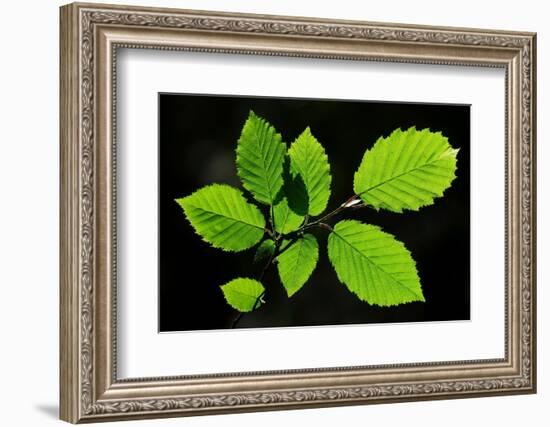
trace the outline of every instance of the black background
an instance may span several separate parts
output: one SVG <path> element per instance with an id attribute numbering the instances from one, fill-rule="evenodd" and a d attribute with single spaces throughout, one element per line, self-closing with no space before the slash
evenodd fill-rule
<path id="1" fill-rule="evenodd" d="M 344 217 L 378 225 L 404 242 L 416 261 L 426 302 L 415 302 L 389 308 L 373 306 L 361 301 L 339 282 L 328 260 L 326 249 L 327 234 L 324 230 L 314 231 L 319 243 L 319 262 L 310 280 L 289 300 L 273 267 L 264 278 L 266 304 L 254 312 L 245 314 L 238 324 L 238 328 L 425 321 L 466 320 L 470 317 L 469 260 L 470 170 L 470 106 L 353 101 L 159 94 L 159 331 L 201 330 L 229 328 L 237 313 L 225 301 L 219 286 L 236 277 L 257 277 L 261 268 L 252 264 L 255 248 L 239 253 L 228 253 L 211 247 L 197 236 L 174 199 L 186 196 L 208 183 L 226 183 L 242 189 L 235 167 L 235 148 L 244 122 L 251 110 L 271 123 L 289 145 L 308 126 L 326 150 L 331 167 L 332 191 L 327 211 L 334 209 L 353 194 L 353 176 L 366 149 L 371 147 L 379 136 L 388 136 L 394 129 L 414 126 L 443 132 L 453 147 L 459 148 L 457 176 L 450 189 L 431 206 L 400 214 L 369 209 L 346 212 Z M 253 199 L 243 190 L 246 198 Z"/>

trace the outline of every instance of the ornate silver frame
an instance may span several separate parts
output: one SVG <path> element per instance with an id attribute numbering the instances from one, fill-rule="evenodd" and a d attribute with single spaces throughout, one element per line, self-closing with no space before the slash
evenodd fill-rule
<path id="1" fill-rule="evenodd" d="M 273 16 L 251 15 L 91 4 L 73 4 L 61 7 L 61 47 L 60 122 L 61 147 L 60 292 L 60 350 L 61 418 L 71 423 L 266 410 L 482 396 L 536 392 L 535 288 L 535 80 L 535 33 L 433 27 Z M 506 72 L 506 233 L 506 325 L 504 359 L 266 372 L 185 377 L 118 380 L 116 373 L 116 258 L 114 156 L 116 53 L 117 47 L 144 48 L 340 59 L 503 67 Z"/>

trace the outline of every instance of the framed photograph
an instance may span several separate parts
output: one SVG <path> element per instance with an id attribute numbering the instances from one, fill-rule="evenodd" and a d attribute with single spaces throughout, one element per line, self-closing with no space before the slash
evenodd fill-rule
<path id="1" fill-rule="evenodd" d="M 61 8 L 61 320 L 61 418 L 72 423 L 297 408 L 528 393 L 536 392 L 535 206 L 535 33 L 421 26 L 72 3 Z"/>

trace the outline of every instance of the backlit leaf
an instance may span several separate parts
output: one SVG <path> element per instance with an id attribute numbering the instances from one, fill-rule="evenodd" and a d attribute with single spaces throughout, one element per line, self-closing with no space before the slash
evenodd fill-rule
<path id="1" fill-rule="evenodd" d="M 318 260 L 318 244 L 316 238 L 310 234 L 306 234 L 299 238 L 289 247 L 285 249 L 285 245 L 291 242 L 284 242 L 282 248 L 282 252 L 277 258 L 279 275 L 282 283 L 286 290 L 289 297 L 296 293 L 306 282 L 309 278 L 314 270 Z"/>
<path id="2" fill-rule="evenodd" d="M 289 208 L 297 215 L 303 217 L 308 214 L 309 198 L 305 184 L 301 176 L 297 173 L 291 173 L 291 162 L 290 157 L 286 154 L 283 166 L 283 180 L 284 178 L 283 190 L 278 197 L 276 203 L 282 198 L 286 197 Z"/>
<path id="3" fill-rule="evenodd" d="M 259 307 L 262 304 L 261 297 L 264 293 L 264 287 L 259 281 L 248 278 L 236 278 L 226 284 L 221 286 L 221 288 L 227 303 L 240 312 L 249 312 Z"/>
<path id="4" fill-rule="evenodd" d="M 415 263 L 406 247 L 392 235 L 382 231 L 379 227 L 362 223 L 354 220 L 343 220 L 336 224 L 328 239 L 328 256 L 337 274 L 339 280 L 343 283 L 362 300 L 374 305 L 385 306 L 391 306 L 416 301 L 425 301 L 422 291 Z"/>
<path id="5" fill-rule="evenodd" d="M 298 229 L 301 225 L 303 223 L 304 217 L 295 213 L 294 211 L 290 209 L 287 199 L 285 195 L 274 207 L 274 222 L 275 230 L 279 233 L 283 234 L 287 234 Z"/>
<path id="6" fill-rule="evenodd" d="M 441 197 L 443 193 L 451 184 L 455 177 L 457 149 L 453 149 L 449 143 L 447 138 L 439 132 L 435 133 L 427 129 L 419 131 L 412 127 L 405 131 L 397 129 L 387 138 L 379 138 L 372 148 L 366 151 L 359 167 L 354 177 L 354 191 L 367 204 L 377 209 L 381 208 L 400 213 L 404 209 L 417 210 L 421 207 L 433 204 L 436 197 Z"/>
<path id="7" fill-rule="evenodd" d="M 311 216 L 317 216 L 325 210 L 330 196 L 331 175 L 327 156 L 323 147 L 312 134 L 308 126 L 304 131 L 291 145 L 288 152 L 290 159 L 290 172 L 293 177 L 297 175 L 301 176 L 308 194 L 308 214 Z"/>
<path id="8" fill-rule="evenodd" d="M 269 205 L 273 203 L 283 184 L 283 162 L 286 151 L 286 145 L 282 142 L 281 137 L 269 123 L 251 111 L 245 123 L 238 141 L 236 162 L 238 175 L 244 186 L 253 196 L 257 201 Z"/>
<path id="9" fill-rule="evenodd" d="M 200 189 L 189 196 L 175 200 L 183 209 L 188 220 L 197 233 L 207 242 L 213 246 L 228 251 L 240 251 L 251 247 L 259 242 L 264 234 L 265 220 L 259 209 L 255 206 L 247 202 L 240 191 L 228 185 L 220 184 L 213 184 Z"/>

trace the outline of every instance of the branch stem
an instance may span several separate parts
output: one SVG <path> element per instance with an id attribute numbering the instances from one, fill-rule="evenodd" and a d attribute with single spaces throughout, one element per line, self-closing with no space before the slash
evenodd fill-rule
<path id="1" fill-rule="evenodd" d="M 267 271 L 275 258 L 275 257 L 279 255 L 278 251 L 282 242 L 280 240 L 276 240 L 275 245 L 275 249 L 262 269 L 258 277 L 258 281 L 261 283 Z M 231 329 L 234 329 L 244 314 L 244 312 L 239 312 L 238 314 L 232 322 Z M 260 300 L 265 294 L 265 290 L 257 297 L 252 309 L 255 309 L 257 305 Z"/>
<path id="2" fill-rule="evenodd" d="M 274 260 L 288 249 L 297 240 L 303 235 L 305 231 L 313 227 L 317 227 L 332 231 L 332 228 L 326 221 L 348 208 L 356 209 L 366 206 L 357 195 L 353 195 L 338 207 L 322 217 L 308 224 L 309 216 L 305 216 L 304 224 L 297 230 L 285 236 L 288 242 L 281 251 L 281 246 L 283 242 L 282 238 L 282 234 L 276 234 L 273 219 L 271 223 L 273 229 L 272 233 L 268 232 L 275 242 L 275 249 L 264 266 L 258 277 L 258 281 L 262 281 L 266 273 Z M 237 316 L 232 322 L 231 329 L 235 328 L 245 313 L 240 311 Z M 255 309 L 260 300 L 265 294 L 265 289 L 257 298 L 254 304 Z M 273 212 L 271 218 L 273 218 Z"/>

